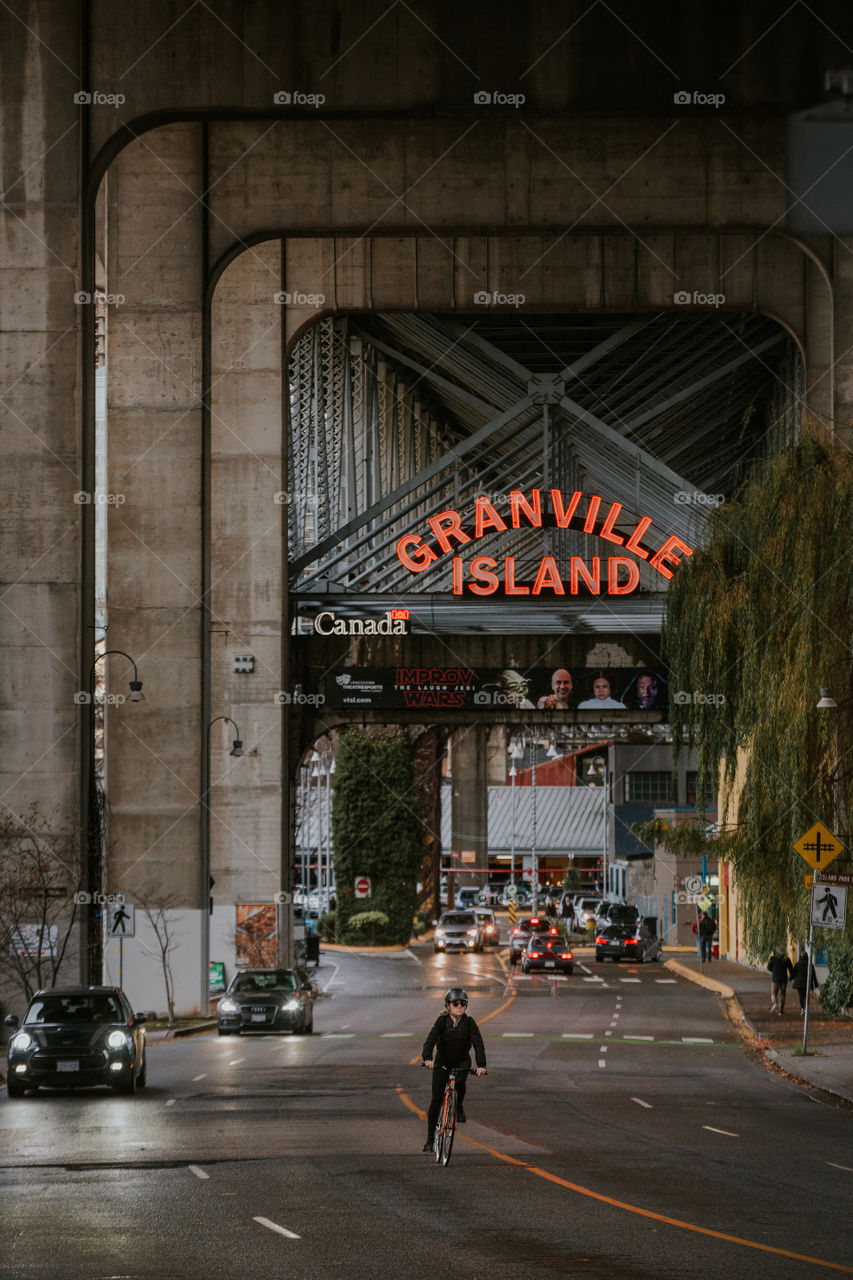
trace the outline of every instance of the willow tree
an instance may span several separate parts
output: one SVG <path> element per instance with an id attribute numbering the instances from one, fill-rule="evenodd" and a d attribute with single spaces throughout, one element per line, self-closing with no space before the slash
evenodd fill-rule
<path id="1" fill-rule="evenodd" d="M 418 873 L 423 853 L 423 825 L 414 793 L 412 746 L 402 733 L 365 733 L 353 728 L 341 737 L 334 778 L 332 821 L 335 855 L 335 876 L 337 907 L 336 933 L 345 942 L 365 941 L 357 928 L 350 929 L 350 919 L 361 912 L 384 913 L 389 920 L 377 942 L 406 943 L 410 939 L 416 902 Z M 355 881 L 362 876 L 371 880 L 371 896 L 367 899 L 355 898 Z"/>
<path id="2" fill-rule="evenodd" d="M 731 818 L 716 843 L 716 851 L 734 867 L 747 949 L 755 957 L 765 957 L 785 939 L 805 936 L 809 904 L 802 877 L 807 867 L 791 844 L 818 819 L 834 829 L 850 848 L 848 818 L 851 811 L 851 636 L 853 632 L 853 500 L 852 455 L 810 428 L 791 448 L 757 467 L 735 496 L 708 516 L 699 549 L 681 565 L 669 588 L 663 642 L 671 673 L 671 714 L 674 755 L 685 741 L 698 752 L 698 804 L 720 792 L 720 811 Z M 831 949 L 851 967 L 853 931 L 848 924 L 845 937 L 832 940 Z M 820 687 L 829 681 L 839 710 L 816 710 Z"/>

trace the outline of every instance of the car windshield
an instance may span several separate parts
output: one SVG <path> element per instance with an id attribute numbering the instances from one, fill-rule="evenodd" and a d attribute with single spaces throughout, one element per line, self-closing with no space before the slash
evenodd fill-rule
<path id="1" fill-rule="evenodd" d="M 635 921 L 639 915 L 637 908 L 621 905 L 615 906 L 610 910 L 610 918 L 615 922 L 624 922 Z"/>
<path id="2" fill-rule="evenodd" d="M 34 998 L 27 1011 L 24 1021 L 24 1025 L 54 1023 L 120 1023 L 126 1021 L 118 997 L 108 994 L 96 994 L 82 993 L 63 996 L 52 994 Z"/>
<path id="3" fill-rule="evenodd" d="M 476 917 L 471 913 L 452 913 L 444 916 L 441 921 L 441 925 L 471 925 L 476 924 Z"/>
<path id="4" fill-rule="evenodd" d="M 235 993 L 268 992 L 282 990 L 289 991 L 296 990 L 297 982 L 294 974 L 288 970 L 276 970 L 267 972 L 243 973 L 236 976 L 232 982 L 230 990 Z"/>
<path id="5" fill-rule="evenodd" d="M 551 947 L 559 939 L 554 935 L 541 934 L 532 936 L 527 946 L 535 948 L 540 946 L 545 947 Z"/>

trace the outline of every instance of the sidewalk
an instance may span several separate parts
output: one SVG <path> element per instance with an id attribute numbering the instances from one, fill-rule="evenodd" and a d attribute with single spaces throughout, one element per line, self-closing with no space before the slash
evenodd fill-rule
<path id="1" fill-rule="evenodd" d="M 799 1015 L 799 999 L 796 991 L 789 984 L 783 1016 L 770 1012 L 770 976 L 768 972 L 725 960 L 717 960 L 705 965 L 701 974 L 697 953 L 693 949 L 672 954 L 665 952 L 668 967 L 736 1002 L 743 1024 L 742 1037 L 752 1041 L 770 1062 L 798 1081 L 853 1102 L 853 1019 L 833 1017 L 820 1010 L 819 995 L 813 994 L 809 1009 L 808 1054 L 802 1057 L 803 1020 Z"/>

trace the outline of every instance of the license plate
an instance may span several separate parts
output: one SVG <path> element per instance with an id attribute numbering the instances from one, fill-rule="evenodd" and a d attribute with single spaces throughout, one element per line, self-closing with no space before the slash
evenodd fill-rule
<path id="1" fill-rule="evenodd" d="M 79 1072 L 79 1060 L 63 1060 L 61 1061 L 57 1061 L 56 1068 L 58 1072 Z"/>
<path id="2" fill-rule="evenodd" d="M 256 1022 L 266 1022 L 266 1015 L 263 1013 L 253 1013 L 251 1016 L 251 1021 Z"/>
<path id="3" fill-rule="evenodd" d="M 551 969 L 555 968 L 555 961 L 545 961 L 545 969 Z"/>

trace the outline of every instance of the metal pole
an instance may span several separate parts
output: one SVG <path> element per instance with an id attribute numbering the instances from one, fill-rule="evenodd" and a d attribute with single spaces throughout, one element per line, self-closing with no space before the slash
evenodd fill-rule
<path id="1" fill-rule="evenodd" d="M 531 835 L 531 867 L 532 899 L 531 906 L 532 914 L 536 916 L 538 909 L 538 859 L 536 847 L 537 827 L 536 821 L 537 817 L 536 810 L 536 757 L 538 744 L 535 739 L 533 744 L 532 767 L 532 812 Z"/>
<path id="2" fill-rule="evenodd" d="M 808 949 L 808 958 L 803 1027 L 802 1054 L 806 1055 L 807 1049 L 810 994 L 810 989 L 813 961 L 813 945 L 814 925 L 813 921 L 815 900 L 815 893 L 817 886 L 817 874 L 815 874 L 810 894 L 810 919 Z"/>
<path id="3" fill-rule="evenodd" d="M 514 762 L 511 765 L 511 872 L 510 882 L 514 887 L 515 883 L 515 834 L 516 812 L 515 782 L 517 771 Z"/>

